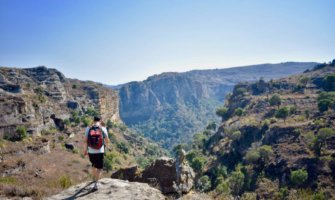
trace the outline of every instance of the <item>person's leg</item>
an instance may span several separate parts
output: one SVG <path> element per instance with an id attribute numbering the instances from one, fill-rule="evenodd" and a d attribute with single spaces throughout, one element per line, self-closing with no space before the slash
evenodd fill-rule
<path id="1" fill-rule="evenodd" d="M 97 180 L 97 170 L 93 165 L 92 170 L 93 181 L 96 182 Z"/>

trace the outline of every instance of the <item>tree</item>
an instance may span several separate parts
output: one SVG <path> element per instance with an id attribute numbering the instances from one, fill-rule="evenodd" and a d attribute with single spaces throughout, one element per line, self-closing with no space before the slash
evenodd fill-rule
<path id="1" fill-rule="evenodd" d="M 324 112 L 328 110 L 329 108 L 334 106 L 335 102 L 335 92 L 321 92 L 318 97 L 318 107 L 320 112 Z"/>
<path id="2" fill-rule="evenodd" d="M 335 89 L 335 74 L 330 74 L 332 75 L 327 75 L 324 79 L 325 84 L 324 85 L 324 89 L 328 91 L 334 91 Z"/>
<path id="3" fill-rule="evenodd" d="M 317 155 L 320 156 L 321 154 L 321 150 L 324 145 L 326 140 L 330 137 L 334 135 L 335 135 L 335 130 L 330 128 L 321 128 L 318 132 L 316 139 L 314 143 L 314 148 Z"/>
<path id="4" fill-rule="evenodd" d="M 247 163 L 255 163 L 259 161 L 257 160 L 259 160 L 261 156 L 259 151 L 256 149 L 252 149 L 248 150 L 245 156 L 245 159 Z"/>
<path id="5" fill-rule="evenodd" d="M 271 106 L 277 106 L 279 109 L 279 107 L 281 104 L 281 98 L 279 94 L 275 94 L 270 98 L 269 102 Z"/>
<path id="6" fill-rule="evenodd" d="M 196 157 L 192 160 L 191 167 L 198 172 L 202 172 L 204 166 L 206 161 L 205 158 L 198 156 L 200 157 Z"/>
<path id="7" fill-rule="evenodd" d="M 243 109 L 239 107 L 239 109 L 238 107 L 235 111 L 235 115 L 239 116 L 239 117 L 243 115 L 244 111 Z"/>
<path id="8" fill-rule="evenodd" d="M 284 107 L 280 108 L 280 109 L 276 111 L 275 116 L 276 118 L 280 118 L 284 120 L 284 123 L 286 119 L 289 115 L 289 111 L 288 107 Z"/>
<path id="9" fill-rule="evenodd" d="M 229 186 L 231 190 L 232 194 L 236 196 L 240 194 L 243 188 L 245 176 L 244 175 L 240 170 L 235 170 L 235 171 L 231 173 L 231 175 L 229 179 Z"/>
<path id="10" fill-rule="evenodd" d="M 218 108 L 216 111 L 216 115 L 217 115 L 222 118 L 222 121 L 224 121 L 224 120 L 229 118 L 228 114 L 228 110 L 227 107 L 220 107 L 222 108 Z"/>
<path id="11" fill-rule="evenodd" d="M 307 171 L 303 169 L 298 169 L 300 170 L 295 170 L 291 171 L 290 179 L 293 184 L 293 185 L 297 186 L 301 186 L 308 178 L 308 173 Z"/>

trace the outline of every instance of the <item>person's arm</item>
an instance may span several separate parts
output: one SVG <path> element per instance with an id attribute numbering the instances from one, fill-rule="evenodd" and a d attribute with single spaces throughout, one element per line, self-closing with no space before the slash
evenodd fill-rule
<path id="1" fill-rule="evenodd" d="M 109 141 L 108 132 L 107 134 L 107 129 L 105 128 L 103 128 L 103 131 L 105 135 L 104 139 L 104 143 L 106 147 L 108 147 Z"/>
<path id="2" fill-rule="evenodd" d="M 83 152 L 83 153 L 85 157 L 88 153 L 87 151 L 88 149 L 87 139 L 88 131 L 86 128 L 84 139 L 83 149 L 84 147 Z"/>

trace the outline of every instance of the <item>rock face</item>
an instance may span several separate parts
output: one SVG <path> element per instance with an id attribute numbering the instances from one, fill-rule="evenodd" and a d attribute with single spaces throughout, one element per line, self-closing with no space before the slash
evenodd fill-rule
<path id="1" fill-rule="evenodd" d="M 235 84 L 242 81 L 256 81 L 262 77 L 266 80 L 287 76 L 293 74 L 300 73 L 316 65 L 316 63 L 298 63 L 288 62 L 290 63 L 271 64 L 267 64 L 226 69 L 206 70 L 198 70 L 182 73 L 164 73 L 159 75 L 155 75 L 142 82 L 132 82 L 122 85 L 119 90 L 120 98 L 120 114 L 123 121 L 129 126 L 134 127 L 151 138 L 156 141 L 161 141 L 167 147 L 171 147 L 177 143 L 189 142 L 192 134 L 201 130 L 208 122 L 217 120 L 215 113 L 215 109 L 221 105 L 227 93 L 232 91 Z M 178 123 L 174 123 L 177 119 Z"/>
<path id="2" fill-rule="evenodd" d="M 93 108 L 100 113 L 105 121 L 109 119 L 113 121 L 120 121 L 118 95 L 116 91 L 105 87 L 101 84 L 87 81 L 82 81 L 71 79 L 67 79 L 63 74 L 56 70 L 43 67 L 22 69 L 14 68 L 0 68 L 0 138 L 7 133 L 14 133 L 17 126 L 22 126 L 26 127 L 29 133 L 38 133 L 44 129 L 48 129 L 52 126 L 56 126 L 60 131 L 65 128 L 63 120 L 70 117 L 71 111 L 76 111 L 80 113 L 86 112 L 89 108 Z"/>
<path id="3" fill-rule="evenodd" d="M 155 189 L 144 183 L 130 182 L 119 180 L 106 178 L 99 180 L 100 185 L 99 190 L 95 191 L 92 190 L 93 186 L 92 182 L 86 182 L 70 188 L 66 190 L 61 193 L 45 199 L 49 200 L 61 200 L 66 199 L 73 200 L 71 199 L 86 200 L 96 200 L 107 199 L 130 200 L 165 200 L 166 198 L 159 190 Z"/>
<path id="4" fill-rule="evenodd" d="M 176 167 L 176 163 L 173 159 L 164 157 L 156 160 L 148 167 L 142 172 L 138 171 L 137 167 L 133 167 L 126 169 L 122 169 L 112 174 L 112 178 L 116 178 L 125 180 L 142 182 L 150 184 L 150 185 L 159 189 L 165 194 L 170 193 L 188 193 L 192 189 L 194 182 L 193 183 L 194 174 L 193 169 L 186 163 L 181 164 Z M 178 168 L 179 172 L 176 172 Z"/>

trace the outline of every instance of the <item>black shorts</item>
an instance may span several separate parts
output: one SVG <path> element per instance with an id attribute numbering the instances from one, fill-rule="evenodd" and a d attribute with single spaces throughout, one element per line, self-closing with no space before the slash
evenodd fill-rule
<path id="1" fill-rule="evenodd" d="M 102 169 L 103 167 L 103 165 L 104 153 L 98 153 L 94 154 L 87 154 L 89 155 L 89 159 L 92 164 L 92 167 L 94 167 L 98 169 Z"/>

